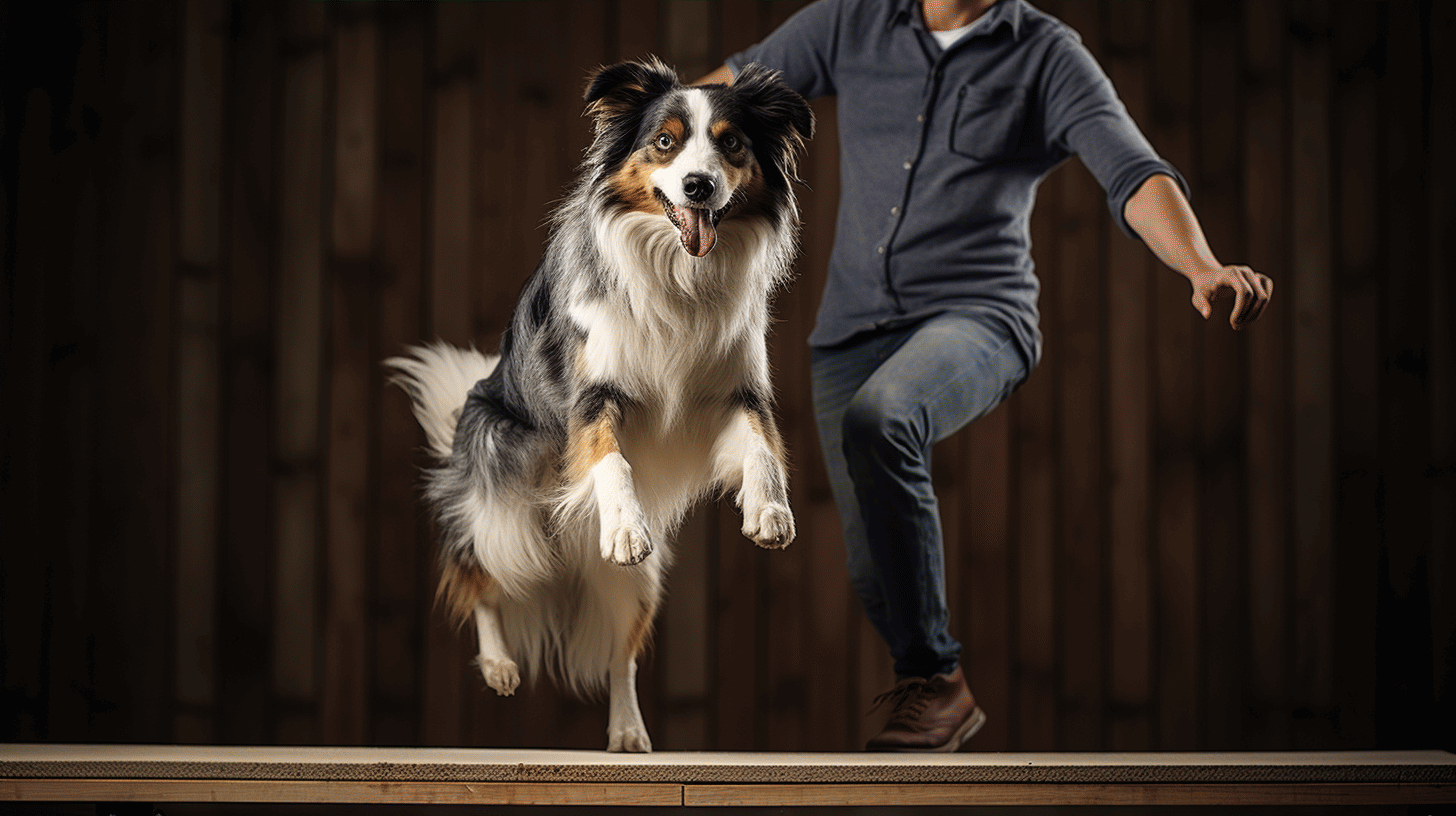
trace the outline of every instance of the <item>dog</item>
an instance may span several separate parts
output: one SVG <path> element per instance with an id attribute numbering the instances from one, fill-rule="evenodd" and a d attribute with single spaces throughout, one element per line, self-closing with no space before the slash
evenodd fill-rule
<path id="1" fill-rule="evenodd" d="M 766 343 L 771 295 L 787 281 L 798 240 L 797 163 L 815 127 L 810 106 L 766 67 L 747 65 L 731 85 L 684 86 L 668 65 L 653 58 L 601 68 L 591 79 L 584 96 L 594 132 L 576 181 L 553 215 L 541 264 L 527 281 L 495 357 L 436 342 L 385 362 L 409 396 L 437 466 L 425 472 L 425 494 L 442 531 L 439 599 L 457 621 L 474 621 L 483 678 L 501 696 L 515 693 L 523 670 L 531 680 L 542 672 L 581 697 L 609 694 L 608 751 L 651 751 L 635 691 L 636 662 L 649 637 L 672 559 L 672 536 L 692 504 L 716 491 L 732 495 L 743 514 L 742 534 L 763 548 L 785 548 L 796 535 L 788 498 L 786 452 L 775 423 Z"/>

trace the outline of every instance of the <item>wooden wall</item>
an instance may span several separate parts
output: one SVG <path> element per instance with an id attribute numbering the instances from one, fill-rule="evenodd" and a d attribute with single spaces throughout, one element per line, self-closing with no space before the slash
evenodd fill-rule
<path id="1" fill-rule="evenodd" d="M 405 4 L 40 2 L 0 5 L 0 248 L 3 252 L 3 512 L 0 529 L 0 740 L 601 747 L 606 707 L 563 699 L 548 687 L 498 700 L 470 669 L 471 640 L 432 612 L 431 533 L 416 496 L 419 435 L 402 394 L 384 384 L 379 360 L 422 338 L 493 347 L 545 237 L 542 224 L 586 144 L 579 93 L 592 66 L 655 51 L 692 79 L 770 30 L 801 4 L 744 0 Z M 1274 305 L 1250 332 L 1196 318 L 1185 283 L 1111 226 L 1101 190 L 1076 162 L 1046 179 L 1034 223 L 1047 353 L 1038 371 L 1007 405 L 936 449 L 956 627 L 972 683 L 991 716 L 978 750 L 1456 747 L 1456 541 L 1452 315 L 1453 9 L 1448 3 L 1351 0 L 1063 0 L 1044 4 L 1081 32 L 1157 148 L 1186 173 L 1215 251 L 1276 278 Z M 869 699 L 890 684 L 886 657 L 848 594 L 835 518 L 812 430 L 805 345 L 830 245 L 838 182 L 834 100 L 823 100 L 806 170 L 804 245 L 795 284 L 777 300 L 773 355 L 801 538 L 786 553 L 761 552 L 740 537 L 732 507 L 709 506 L 692 517 L 640 689 L 659 749 L 854 749 L 866 736 Z"/>

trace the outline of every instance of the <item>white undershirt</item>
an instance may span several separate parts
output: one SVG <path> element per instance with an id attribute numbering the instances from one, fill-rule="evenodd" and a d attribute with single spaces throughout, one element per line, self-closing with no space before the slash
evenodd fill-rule
<path id="1" fill-rule="evenodd" d="M 969 24 L 954 29 L 939 31 L 934 30 L 930 31 L 943 50 L 947 49 L 970 33 L 978 24 L 985 20 L 987 15 L 983 14 Z"/>

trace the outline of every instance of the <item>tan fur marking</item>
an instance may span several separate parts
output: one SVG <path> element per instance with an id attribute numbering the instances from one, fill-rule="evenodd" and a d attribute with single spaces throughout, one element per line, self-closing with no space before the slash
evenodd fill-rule
<path id="1" fill-rule="evenodd" d="M 681 119 L 677 117 L 669 117 L 662 122 L 659 128 L 659 132 L 665 131 L 670 134 L 676 143 L 681 143 L 685 132 L 685 125 Z"/>
<path id="2" fill-rule="evenodd" d="M 499 592 L 495 579 L 477 565 L 451 561 L 444 565 L 436 594 L 436 603 L 444 608 L 450 620 L 461 626 L 470 619 L 476 606 Z"/>
<path id="3" fill-rule="evenodd" d="M 600 418 L 586 426 L 574 426 L 570 432 L 566 468 L 566 475 L 569 482 L 576 482 L 584 479 L 593 466 L 610 453 L 619 451 L 615 431 L 616 417 L 614 411 L 605 411 Z"/>
<path id="4" fill-rule="evenodd" d="M 769 195 L 761 169 L 757 162 L 750 160 L 741 168 L 728 165 L 726 169 L 729 182 L 735 190 L 735 198 L 738 202 L 729 217 L 738 216 L 746 217 L 750 216 L 767 217 L 774 206 Z"/>
<path id="5" fill-rule="evenodd" d="M 656 613 L 656 599 L 644 601 L 634 625 L 628 640 L 629 653 L 634 659 L 642 654 L 650 643 L 652 631 L 652 626 Z"/>
<path id="6" fill-rule="evenodd" d="M 787 465 L 787 453 L 786 448 L 772 417 L 762 415 L 751 411 L 746 413 L 749 426 L 755 433 L 765 440 L 776 460 L 782 465 Z"/>
<path id="7" fill-rule="evenodd" d="M 756 162 L 749 161 L 740 166 L 735 166 L 731 162 L 723 164 L 727 182 L 739 198 L 752 198 L 757 189 L 762 187 L 762 177 Z"/>
<path id="8" fill-rule="evenodd" d="M 662 206 L 654 194 L 650 174 L 662 166 L 648 159 L 650 150 L 642 150 L 633 155 L 611 179 L 609 184 L 615 194 L 624 201 L 626 210 L 655 214 L 662 214 Z"/>

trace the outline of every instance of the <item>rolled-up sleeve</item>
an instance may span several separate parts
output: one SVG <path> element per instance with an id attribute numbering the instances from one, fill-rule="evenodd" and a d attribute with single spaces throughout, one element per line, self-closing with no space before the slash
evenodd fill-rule
<path id="1" fill-rule="evenodd" d="M 1190 194 L 1186 181 L 1172 165 L 1160 157 L 1130 117 L 1110 81 L 1089 51 L 1073 36 L 1064 36 L 1056 42 L 1049 56 L 1043 89 L 1046 106 L 1047 147 L 1077 155 L 1107 193 L 1109 208 L 1117 224 L 1129 237 L 1139 237 L 1126 220 L 1125 209 L 1128 200 L 1150 176 L 1164 174 L 1174 179 L 1186 197 Z"/>
<path id="2" fill-rule="evenodd" d="M 726 63 L 735 76 L 749 63 L 758 63 L 782 72 L 785 83 L 808 99 L 836 94 L 833 78 L 833 59 L 837 38 L 837 27 L 840 10 L 838 0 L 821 0 L 798 11 L 762 41 L 727 58 Z"/>

